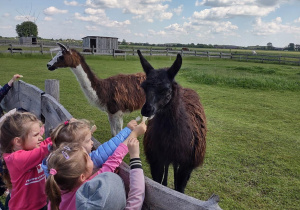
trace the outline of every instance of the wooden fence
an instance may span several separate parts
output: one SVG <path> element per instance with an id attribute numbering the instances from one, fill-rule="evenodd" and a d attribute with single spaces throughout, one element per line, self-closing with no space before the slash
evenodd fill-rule
<path id="1" fill-rule="evenodd" d="M 179 53 L 183 56 L 192 56 L 205 58 L 209 59 L 229 59 L 242 61 L 246 61 L 266 63 L 290 64 L 295 65 L 300 65 L 300 51 L 299 56 L 273 55 L 264 54 L 258 53 L 241 53 L 235 52 L 233 53 L 229 52 L 223 53 L 225 52 L 203 51 L 199 50 L 187 51 L 182 49 L 178 50 L 143 48 L 145 49 L 140 48 L 141 52 L 142 50 L 143 55 L 156 56 L 175 56 Z M 39 43 L 35 45 L 24 45 L 14 44 L 0 43 L 0 46 L 7 46 L 7 50 L 0 50 L 0 53 L 12 53 L 10 54 L 19 53 L 27 53 L 52 54 L 52 49 L 59 48 L 52 42 L 47 43 Z M 136 50 L 139 48 L 110 50 L 109 53 L 96 53 L 92 49 L 88 51 L 84 52 L 82 47 L 77 45 L 72 45 L 72 43 L 64 43 L 65 45 L 78 50 L 81 54 L 106 55 L 111 55 L 115 57 L 118 56 L 123 56 L 126 60 L 126 56 L 137 56 Z M 56 54 L 56 52 L 53 53 Z"/>
<path id="2" fill-rule="evenodd" d="M 49 136 L 50 130 L 57 126 L 60 123 L 72 117 L 72 115 L 55 99 L 58 99 L 57 95 L 53 97 L 50 95 L 48 90 L 53 90 L 56 95 L 59 88 L 59 84 L 57 80 L 46 80 L 45 92 L 34 86 L 21 81 L 15 81 L 13 86 L 1 103 L 1 105 L 6 112 L 14 108 L 21 108 L 33 113 L 41 120 L 45 123 L 46 132 L 45 133 L 46 137 Z M 212 210 L 217 210 L 221 209 L 218 204 L 219 198 L 217 195 L 213 195 L 206 201 L 202 201 L 184 194 L 180 193 L 155 182 L 149 178 L 145 177 L 146 188 L 145 199 L 142 209 L 147 210 L 151 209 L 160 210 L 174 209 L 205 210 L 211 209 Z M 130 170 L 128 165 L 122 161 L 119 174 L 122 178 L 124 182 L 127 193 L 128 192 L 129 180 L 129 174 Z M 97 147 L 101 144 L 93 137 L 94 146 Z"/>

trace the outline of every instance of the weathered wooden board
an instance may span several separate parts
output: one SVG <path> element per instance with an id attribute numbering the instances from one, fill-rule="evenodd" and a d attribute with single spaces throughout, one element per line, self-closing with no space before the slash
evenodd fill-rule
<path id="1" fill-rule="evenodd" d="M 217 195 L 213 195 L 206 201 L 199 200 L 190 196 L 180 193 L 174 190 L 164 186 L 158 183 L 147 177 L 145 177 L 145 183 L 146 187 L 145 198 L 142 210 L 151 210 L 149 209 L 158 210 L 171 210 L 176 209 L 201 210 L 218 210 L 222 209 L 218 206 L 219 198 Z M 129 181 L 129 177 L 130 169 L 128 165 L 123 162 L 120 166 L 119 174 L 122 178 L 124 182 L 127 191 L 128 193 Z"/>

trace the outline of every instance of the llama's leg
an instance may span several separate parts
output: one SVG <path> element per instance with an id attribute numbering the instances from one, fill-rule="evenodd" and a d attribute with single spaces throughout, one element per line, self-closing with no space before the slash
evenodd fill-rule
<path id="1" fill-rule="evenodd" d="M 177 180 L 178 168 L 178 164 L 174 163 L 173 163 L 174 177 L 174 189 L 178 188 L 177 187 Z"/>
<path id="2" fill-rule="evenodd" d="M 161 159 L 160 161 L 149 161 L 151 173 L 153 180 L 161 184 L 162 184 L 162 181 L 164 173 L 164 165 L 165 164 L 161 163 Z"/>
<path id="3" fill-rule="evenodd" d="M 168 174 L 169 164 L 165 164 L 164 169 L 163 178 L 163 182 L 161 183 L 165 186 L 167 186 L 168 178 Z"/>
<path id="4" fill-rule="evenodd" d="M 186 165 L 184 166 L 180 165 L 178 169 L 176 177 L 175 190 L 180 192 L 183 193 L 184 193 L 185 188 L 192 172 L 193 168 L 194 167 L 186 166 Z"/>
<path id="5" fill-rule="evenodd" d="M 111 129 L 112 136 L 116 136 L 122 129 L 123 125 L 123 112 L 121 111 L 119 111 L 114 114 L 112 114 L 108 113 L 108 117 Z"/>

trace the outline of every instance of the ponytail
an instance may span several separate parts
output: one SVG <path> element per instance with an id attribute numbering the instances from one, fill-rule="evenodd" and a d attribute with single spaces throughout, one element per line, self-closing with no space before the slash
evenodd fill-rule
<path id="1" fill-rule="evenodd" d="M 6 163 L 2 157 L 1 158 L 2 168 L 3 171 L 1 176 L 3 177 L 3 181 L 8 189 L 12 189 L 12 185 L 10 175 L 6 165 Z"/>
<path id="2" fill-rule="evenodd" d="M 51 210 L 59 210 L 59 206 L 61 202 L 61 191 L 59 187 L 54 178 L 54 175 L 51 175 L 51 173 L 47 179 L 46 183 L 45 188 L 46 193 L 51 203 Z"/>

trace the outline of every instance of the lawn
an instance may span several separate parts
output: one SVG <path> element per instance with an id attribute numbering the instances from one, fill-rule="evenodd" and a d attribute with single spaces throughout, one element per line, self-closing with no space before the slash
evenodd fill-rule
<path id="1" fill-rule="evenodd" d="M 184 57 L 182 67 L 175 79 L 183 86 L 191 88 L 198 92 L 205 110 L 208 123 L 207 148 L 204 165 L 193 172 L 185 193 L 201 200 L 206 200 L 214 193 L 220 196 L 219 206 L 224 209 L 298 209 L 300 205 L 300 141 L 300 66 L 255 63 L 213 59 L 208 60 L 191 57 Z M 53 72 L 47 71 L 46 64 L 50 59 L 50 55 L 16 55 L 0 54 L 0 85 L 4 84 L 16 73 L 22 74 L 25 82 L 32 84 L 44 90 L 44 80 L 49 79 L 60 79 L 60 102 L 75 118 L 84 118 L 94 121 L 98 128 L 94 137 L 103 142 L 110 138 L 110 130 L 106 114 L 89 105 L 70 69 L 59 69 Z M 104 78 L 120 73 L 128 74 L 143 71 L 137 57 L 128 56 L 125 61 L 123 57 L 114 58 L 106 56 L 86 56 L 86 61 L 100 78 Z M 146 57 L 154 68 L 171 66 L 175 58 L 164 57 Z M 139 110 L 124 117 L 125 124 L 139 115 Z M 150 177 L 149 168 L 143 155 L 145 174 Z M 169 186 L 173 187 L 172 173 L 169 173 Z"/>

